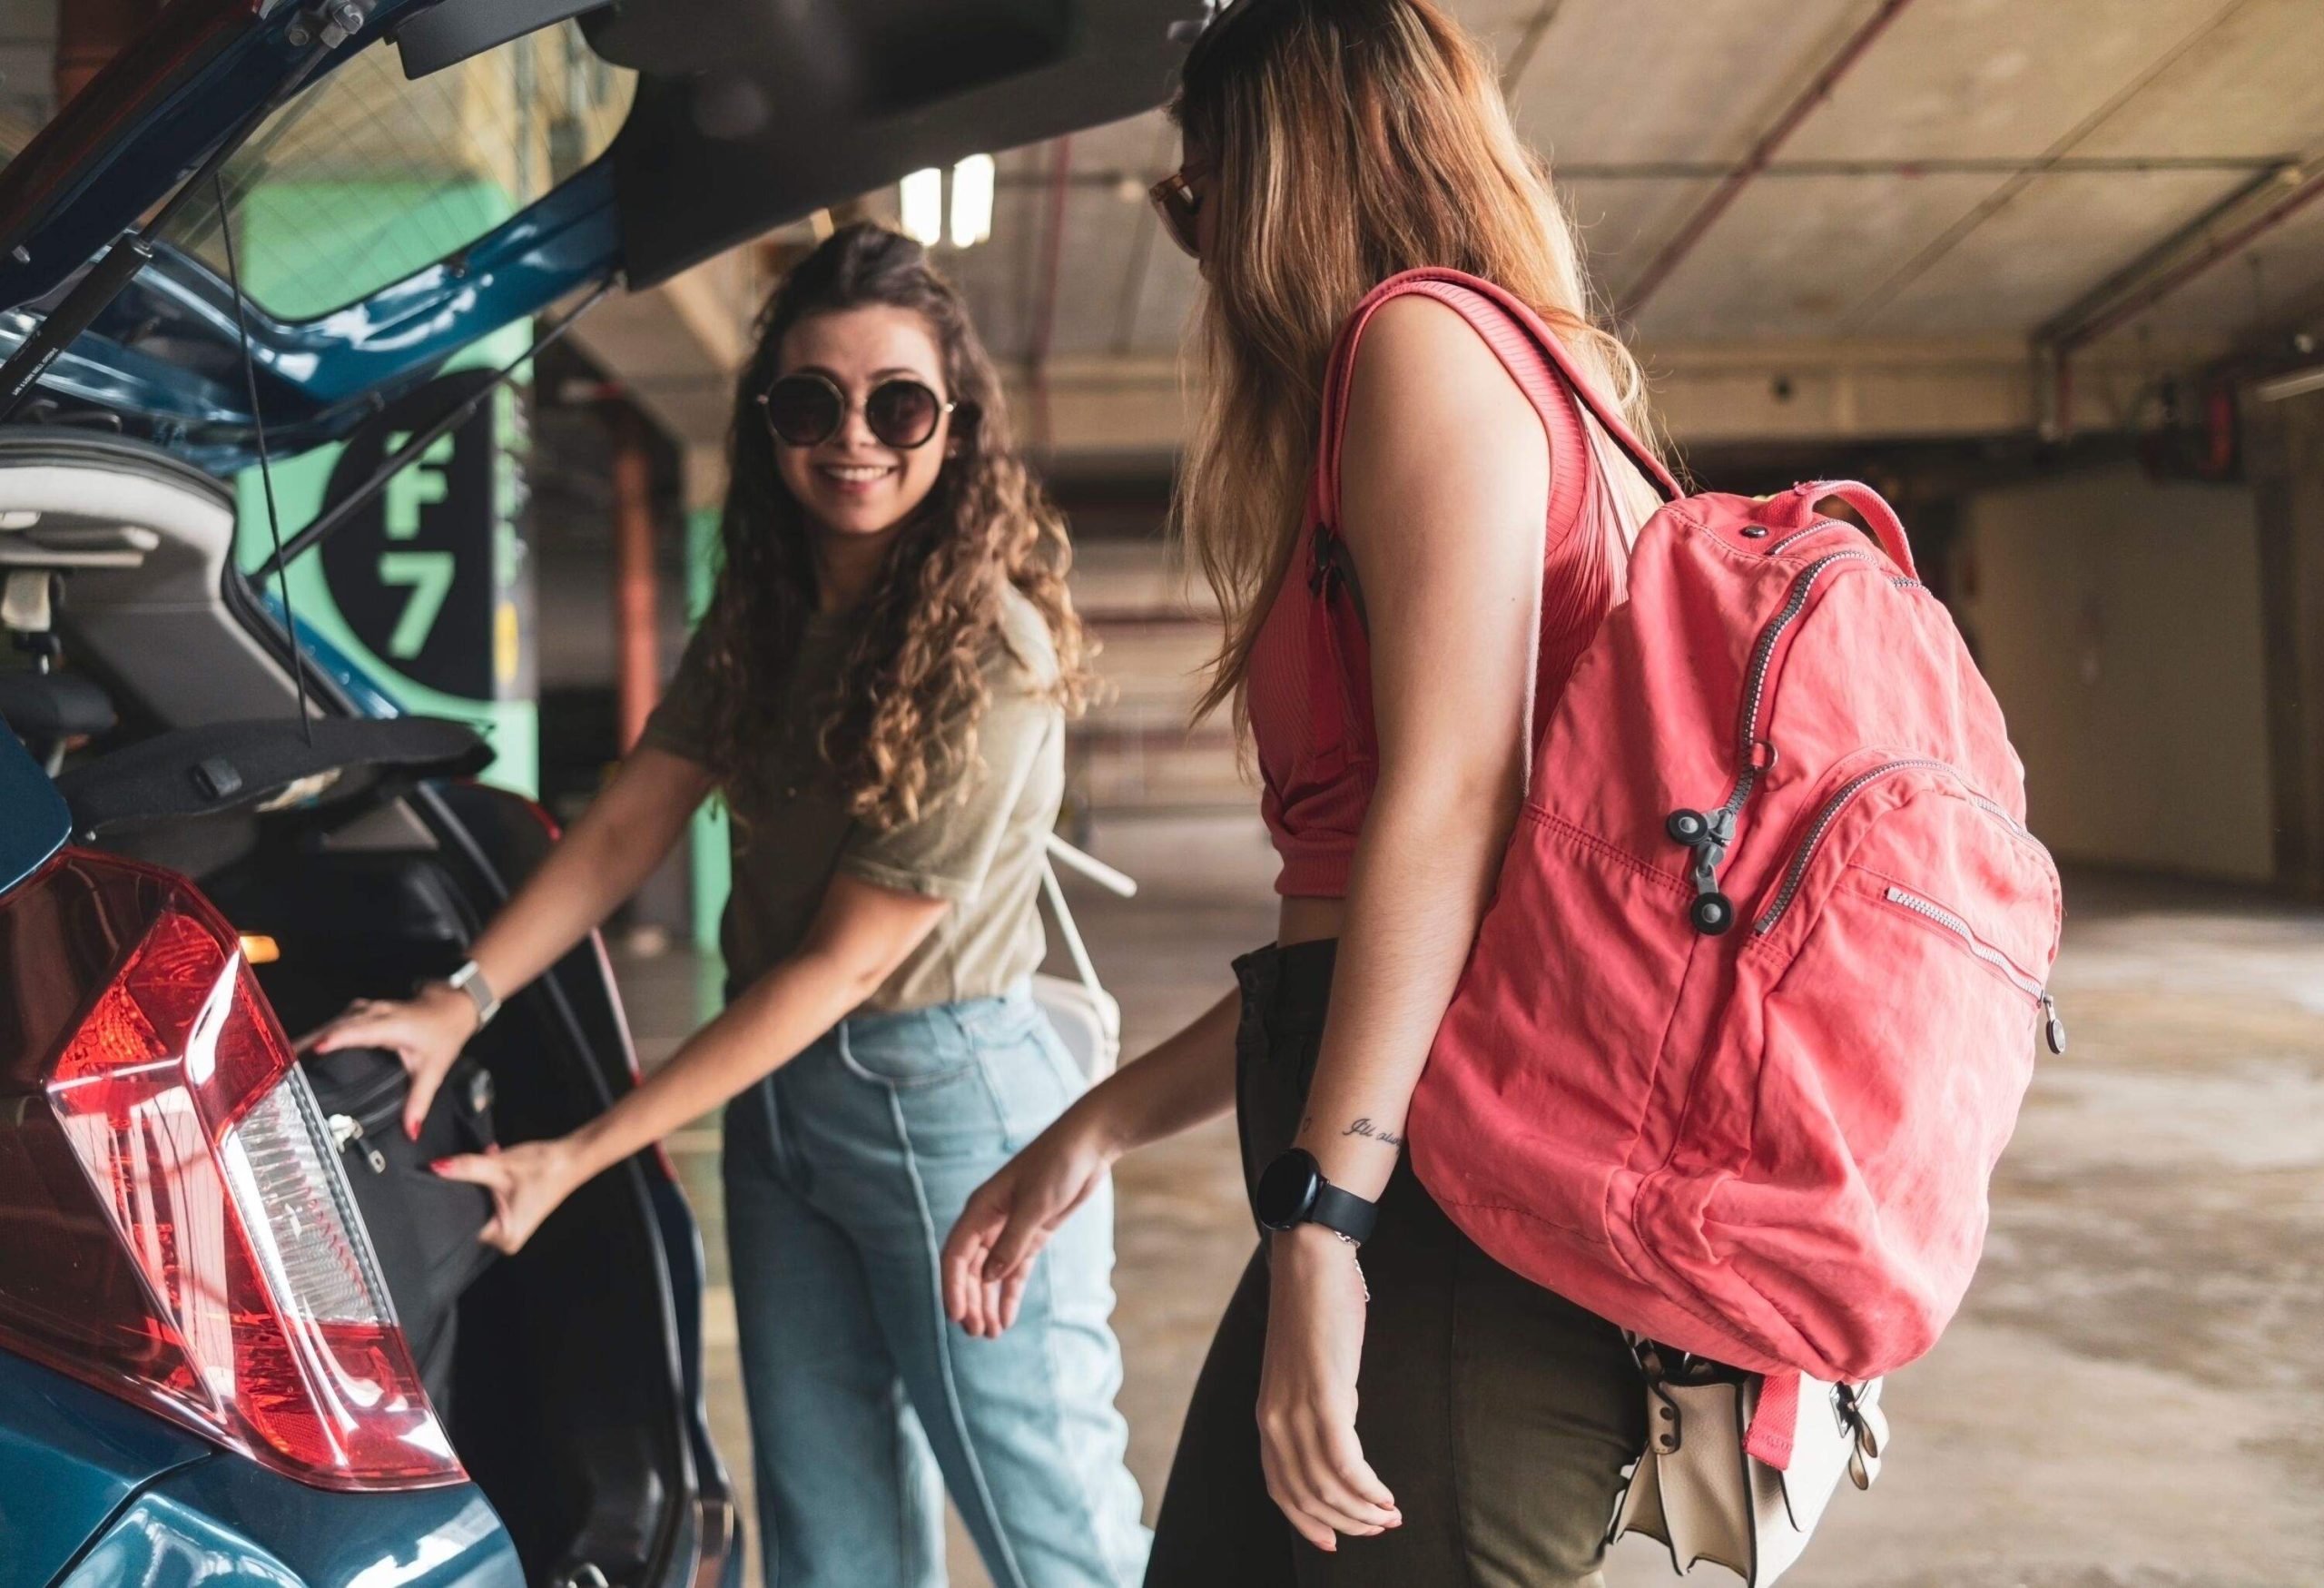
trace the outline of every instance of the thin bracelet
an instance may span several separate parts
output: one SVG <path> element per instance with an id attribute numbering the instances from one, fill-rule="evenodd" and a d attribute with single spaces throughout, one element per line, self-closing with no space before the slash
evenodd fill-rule
<path id="1" fill-rule="evenodd" d="M 1364 1301 L 1368 1306 L 1372 1298 L 1368 1287 L 1368 1281 L 1361 1266 L 1360 1258 L 1360 1243 L 1344 1232 L 1333 1228 L 1330 1232 L 1351 1248 L 1351 1261 L 1357 1273 Z"/>

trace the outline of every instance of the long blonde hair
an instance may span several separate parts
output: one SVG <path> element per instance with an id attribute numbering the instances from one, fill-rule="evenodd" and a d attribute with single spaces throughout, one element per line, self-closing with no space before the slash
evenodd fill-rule
<path id="1" fill-rule="evenodd" d="M 1244 684 L 1256 632 L 1291 558 L 1320 429 L 1322 389 L 1330 350 L 1346 316 L 1375 284 L 1413 267 L 1452 267 L 1497 283 L 1535 310 L 1642 438 L 1653 433 L 1638 365 L 1617 337 L 1593 324 L 1575 233 L 1542 164 L 1518 139 L 1492 72 L 1474 42 L 1431 0 L 1241 0 L 1189 54 L 1172 110 L 1190 157 L 1208 161 L 1214 173 L 1204 202 L 1218 206 L 1200 309 L 1198 357 L 1208 392 L 1189 445 L 1173 509 L 1174 528 L 1217 597 L 1226 628 L 1196 715 L 1231 702 L 1241 727 Z"/>

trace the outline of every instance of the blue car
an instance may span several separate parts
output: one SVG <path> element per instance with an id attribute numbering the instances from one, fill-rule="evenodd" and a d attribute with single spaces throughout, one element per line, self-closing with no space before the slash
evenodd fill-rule
<path id="1" fill-rule="evenodd" d="M 614 284 L 642 290 L 735 242 L 914 170 L 1123 117 L 1157 104 L 1206 0 L 860 0 L 844 6 L 667 0 L 177 0 L 0 168 L 0 1588 L 407 1588 L 527 1583 L 564 1588 L 722 1588 L 740 1576 L 739 1524 L 701 1406 L 699 1234 L 666 1162 L 648 1152 L 579 1191 L 517 1257 L 482 1261 L 471 1192 L 428 1178 L 348 1085 L 296 1055 L 289 1040 L 360 996 L 444 973 L 551 840 L 537 806 L 468 779 L 487 754 L 469 727 L 403 713 L 346 657 L 289 622 L 237 563 L 235 475 L 347 438 L 486 337 Z M 590 137 L 552 148 L 537 198 L 447 232 L 443 195 L 307 287 L 312 313 L 245 290 L 222 246 L 251 163 L 300 139 L 332 151 L 335 85 L 359 69 L 418 79 L 549 25 L 631 86 Z M 635 1063 L 605 956 L 593 940 L 516 998 L 466 1054 L 453 1123 L 516 1140 L 571 1129 L 635 1083 Z"/>

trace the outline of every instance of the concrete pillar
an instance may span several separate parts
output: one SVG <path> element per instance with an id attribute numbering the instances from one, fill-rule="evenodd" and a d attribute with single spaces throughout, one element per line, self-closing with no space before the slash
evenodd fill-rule
<path id="1" fill-rule="evenodd" d="M 2301 897 L 2324 899 L 2324 392 L 2269 404 L 2246 399 L 2245 459 L 2256 495 L 2276 869 L 2279 883 Z"/>

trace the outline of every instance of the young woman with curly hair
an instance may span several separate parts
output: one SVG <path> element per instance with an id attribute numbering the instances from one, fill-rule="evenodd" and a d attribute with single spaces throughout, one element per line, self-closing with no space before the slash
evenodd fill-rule
<path id="1" fill-rule="evenodd" d="M 1142 1574 L 1147 1544 L 1114 1399 L 1121 1365 L 1110 1327 L 1111 1207 L 1094 1198 L 1004 1298 L 1022 1317 L 1010 1340 L 980 1340 L 947 1323 L 939 1290 L 938 1244 L 974 1187 L 1059 1115 L 1082 1089 L 1078 1071 L 1027 991 L 1044 948 L 1036 903 L 1045 845 L 1061 799 L 1063 725 L 1088 690 L 1083 637 L 1066 595 L 1064 528 L 1010 448 L 999 380 L 954 292 L 909 239 L 863 224 L 843 229 L 789 274 L 772 299 L 738 386 L 720 575 L 711 606 L 640 745 L 475 945 L 472 976 L 503 997 L 550 966 L 645 879 L 714 789 L 734 812 L 734 886 L 722 930 L 730 1001 L 665 1067 L 575 1135 L 438 1164 L 438 1172 L 488 1187 L 497 1205 L 486 1239 L 512 1251 L 582 1182 L 724 1102 L 727 1221 L 770 1588 L 942 1583 L 941 1477 L 997 1583 L 1018 1588 L 1121 1588 Z M 484 1007 L 472 981 L 350 1011 L 320 1044 L 396 1049 L 413 1077 L 407 1123 L 416 1123 Z"/>
<path id="2" fill-rule="evenodd" d="M 1625 586 L 1630 541 L 1655 498 L 1551 365 L 1551 346 L 1637 431 L 1650 430 L 1635 362 L 1591 316 L 1574 234 L 1542 168 L 1515 136 L 1489 61 L 1436 0 L 1235 0 L 1187 55 L 1175 107 L 1184 163 L 1154 193 L 1175 238 L 1200 261 L 1206 401 L 1180 477 L 1180 525 L 1226 620 L 1205 706 L 1234 706 L 1254 738 L 1281 896 L 1276 940 L 1236 962 L 1239 990 L 1090 1093 L 972 1201 L 948 1249 L 948 1302 L 972 1331 L 1006 1329 L 986 1303 L 1120 1152 L 1235 1108 L 1261 1244 L 1226 1309 L 1198 1380 L 1158 1516 L 1148 1588 L 1595 1588 L 1621 1470 L 1642 1448 L 1645 1395 L 1619 1329 L 1497 1263 L 1455 1224 L 1401 1156 L 1409 1107 L 1519 821 L 1537 730 Z"/>

